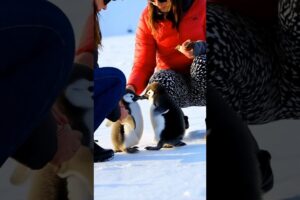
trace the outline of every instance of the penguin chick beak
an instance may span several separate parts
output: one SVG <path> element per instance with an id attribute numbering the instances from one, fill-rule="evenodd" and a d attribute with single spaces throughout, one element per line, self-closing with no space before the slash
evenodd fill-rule
<path id="1" fill-rule="evenodd" d="M 140 96 L 136 97 L 140 100 L 148 99 L 149 98 L 145 95 Z"/>
<path id="2" fill-rule="evenodd" d="M 136 94 L 133 98 L 133 101 L 136 101 L 141 99 L 141 97 L 137 95 Z"/>

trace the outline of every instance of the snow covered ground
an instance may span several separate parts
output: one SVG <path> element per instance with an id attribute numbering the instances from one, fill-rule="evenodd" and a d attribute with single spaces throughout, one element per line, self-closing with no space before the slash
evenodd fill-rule
<path id="1" fill-rule="evenodd" d="M 119 1 L 111 1 L 108 5 L 106 10 L 101 10 L 100 15 L 99 13 L 100 19 L 100 21 L 101 29 L 103 37 L 111 36 L 115 36 L 127 34 L 129 31 L 135 32 L 138 22 L 139 19 L 143 9 L 145 8 L 147 4 L 147 0 L 126 0 L 122 1 L 118 0 Z"/>
<path id="2" fill-rule="evenodd" d="M 136 154 L 117 153 L 112 161 L 95 164 L 94 167 L 95 200 L 131 200 L 135 199 L 144 200 L 160 199 L 163 200 L 167 199 L 182 200 L 186 199 L 195 200 L 202 200 L 206 199 L 206 142 L 204 138 L 205 132 L 205 107 L 191 107 L 183 110 L 185 114 L 189 117 L 190 127 L 187 131 L 184 140 L 187 144 L 186 146 L 172 149 L 164 149 L 156 152 L 143 150 L 145 146 L 154 145 L 153 140 L 154 134 L 151 125 L 149 115 L 149 103 L 145 100 L 140 102 L 144 119 L 144 132 L 139 146 L 140 152 Z M 128 78 L 133 63 L 134 35 L 127 35 L 104 38 L 103 43 L 103 51 L 100 51 L 99 63 L 100 67 L 109 66 L 113 66 L 122 70 Z M 105 127 L 105 121 L 98 129 L 95 134 L 95 139 L 98 139 L 101 146 L 107 148 L 112 148 L 110 133 L 110 128 Z"/>

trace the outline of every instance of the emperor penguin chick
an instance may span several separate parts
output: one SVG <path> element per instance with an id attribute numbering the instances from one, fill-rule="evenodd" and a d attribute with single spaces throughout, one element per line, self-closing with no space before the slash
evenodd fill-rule
<path id="1" fill-rule="evenodd" d="M 155 134 L 155 139 L 158 143 L 156 147 L 147 146 L 146 149 L 149 150 L 158 150 L 164 147 L 169 148 L 175 146 L 183 146 L 186 144 L 180 140 L 182 140 L 186 129 L 187 118 L 185 119 L 184 115 L 180 107 L 177 106 L 168 95 L 163 87 L 155 82 L 147 86 L 145 94 L 142 96 L 151 102 L 150 115 L 152 124 Z"/>
<path id="2" fill-rule="evenodd" d="M 93 89 L 93 70 L 88 67 L 79 64 L 75 64 L 67 85 L 65 89 L 59 97 L 56 102 L 60 110 L 68 117 L 70 125 L 74 129 L 79 131 L 83 134 L 82 143 L 85 146 L 92 148 L 93 146 L 93 118 L 94 112 Z"/>
<path id="3" fill-rule="evenodd" d="M 122 122 L 118 121 L 113 123 L 112 126 L 112 134 L 111 132 L 112 141 L 114 148 L 115 153 L 116 152 L 120 152 L 135 153 L 139 150 L 136 146 L 139 142 L 141 138 L 143 131 L 143 119 L 140 107 L 137 101 L 140 97 L 135 94 L 131 91 L 130 90 L 126 90 L 126 94 L 123 96 L 122 101 L 128 111 L 128 116 Z"/>

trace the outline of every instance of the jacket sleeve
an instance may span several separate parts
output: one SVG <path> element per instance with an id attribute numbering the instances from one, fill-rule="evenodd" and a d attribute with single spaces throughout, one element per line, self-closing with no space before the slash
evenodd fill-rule
<path id="1" fill-rule="evenodd" d="M 40 169 L 44 166 L 50 161 L 52 160 L 57 150 L 57 127 L 56 123 L 51 114 L 50 113 L 31 134 L 24 144 L 19 147 L 12 157 L 21 163 L 27 166 L 32 169 Z"/>
<path id="2" fill-rule="evenodd" d="M 146 86 L 150 78 L 154 71 L 156 64 L 156 43 L 151 31 L 148 27 L 147 22 L 147 7 L 142 14 L 139 23 L 136 34 L 135 48 L 134 61 L 133 67 L 127 83 L 128 85 L 132 85 L 135 89 L 135 92 L 138 94 L 142 93 Z"/>

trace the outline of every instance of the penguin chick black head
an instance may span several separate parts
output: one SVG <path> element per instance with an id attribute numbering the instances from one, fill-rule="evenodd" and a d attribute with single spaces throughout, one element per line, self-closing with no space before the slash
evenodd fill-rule
<path id="1" fill-rule="evenodd" d="M 132 90 L 128 89 L 126 89 L 126 93 L 127 94 L 123 95 L 123 99 L 126 103 L 130 103 L 135 102 L 140 99 L 141 99 L 141 97 L 135 94 Z"/>
<path id="2" fill-rule="evenodd" d="M 93 93 L 93 69 L 87 67 L 83 65 L 78 64 L 74 64 L 74 67 L 69 78 L 67 85 L 65 89 L 62 93 L 57 100 L 57 104 L 59 108 L 67 117 L 72 128 L 81 131 L 83 134 L 82 143 L 87 146 L 91 146 L 93 141 L 93 112 L 94 108 Z"/>
<path id="3" fill-rule="evenodd" d="M 158 95 L 162 95 L 166 94 L 165 90 L 159 83 L 155 82 L 154 82 L 150 84 L 149 84 L 146 89 L 145 94 L 140 98 L 151 100 L 149 101 L 153 101 L 154 97 Z"/>
<path id="4" fill-rule="evenodd" d="M 93 100 L 93 70 L 83 65 L 77 64 L 75 64 L 67 86 L 65 90 L 64 94 L 67 100 L 74 106 L 82 108 L 93 108 L 94 103 Z"/>

